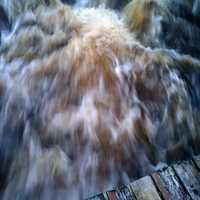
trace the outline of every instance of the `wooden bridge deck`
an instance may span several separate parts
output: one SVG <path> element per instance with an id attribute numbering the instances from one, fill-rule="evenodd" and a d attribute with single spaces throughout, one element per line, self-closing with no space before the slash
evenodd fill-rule
<path id="1" fill-rule="evenodd" d="M 149 176 L 144 177 L 134 182 L 127 186 L 123 186 L 114 190 L 103 193 L 89 199 L 90 200 L 191 200 L 200 200 L 200 155 L 190 160 L 181 162 L 170 167 L 168 167 Z"/>

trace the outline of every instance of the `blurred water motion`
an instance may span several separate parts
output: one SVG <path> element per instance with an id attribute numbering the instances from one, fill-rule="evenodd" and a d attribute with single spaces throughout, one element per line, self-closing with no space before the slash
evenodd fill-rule
<path id="1" fill-rule="evenodd" d="M 162 0 L 139 0 L 125 1 L 111 0 L 81 1 L 37 0 L 5 0 L 0 2 L 0 29 L 2 33 L 0 51 L 0 188 L 1 198 L 5 200 L 20 199 L 82 199 L 116 186 L 128 183 L 157 169 L 161 166 L 189 157 L 200 152 L 199 113 L 200 95 L 199 91 L 200 73 L 200 1 Z"/>

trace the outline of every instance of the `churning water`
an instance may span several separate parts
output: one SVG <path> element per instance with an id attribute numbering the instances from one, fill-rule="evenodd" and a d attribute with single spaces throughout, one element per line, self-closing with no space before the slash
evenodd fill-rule
<path id="1" fill-rule="evenodd" d="M 200 152 L 200 121 L 199 114 L 200 92 L 200 0 L 142 0 L 122 1 L 113 0 L 79 1 L 68 1 L 50 0 L 3 0 L 0 4 L 4 13 L 0 14 L 1 24 L 10 24 L 11 28 L 1 33 L 0 60 L 0 196 L 4 200 L 19 199 L 82 199 L 119 185 L 126 184 L 157 169 L 162 166 L 178 160 L 184 159 Z"/>

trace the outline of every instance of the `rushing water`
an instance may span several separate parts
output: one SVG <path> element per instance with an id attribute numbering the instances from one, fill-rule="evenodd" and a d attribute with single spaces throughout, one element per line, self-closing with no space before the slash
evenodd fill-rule
<path id="1" fill-rule="evenodd" d="M 0 4 L 7 16 L 0 14 L 3 25 L 7 19 L 7 32 L 3 32 L 0 50 L 0 194 L 4 200 L 19 199 L 81 199 L 91 196 L 99 192 L 127 183 L 152 172 L 161 167 L 176 161 L 187 158 L 200 152 L 199 113 L 200 94 L 199 90 L 200 78 L 200 1 L 162 0 L 133 0 L 124 7 L 127 2 L 103 0 L 92 1 L 86 0 L 74 1 L 44 0 L 4 0 Z"/>

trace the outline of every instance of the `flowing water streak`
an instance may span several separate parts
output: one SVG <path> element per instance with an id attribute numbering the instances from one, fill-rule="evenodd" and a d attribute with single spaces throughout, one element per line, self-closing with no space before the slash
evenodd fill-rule
<path id="1" fill-rule="evenodd" d="M 78 0 L 75 5 L 76 7 L 80 8 L 81 7 L 85 7 L 90 5 L 91 1 L 89 0 Z"/>
<path id="2" fill-rule="evenodd" d="M 77 3 L 74 9 L 60 3 L 53 6 L 41 5 L 38 9 L 30 11 L 18 19 L 13 27 L 11 35 L 4 39 L 1 47 L 0 103 L 1 112 L 0 133 L 0 156 L 2 163 L 0 170 L 0 183 L 2 180 L 3 199 L 24 199 L 28 198 L 37 199 L 77 199 L 90 196 L 94 194 L 121 184 L 125 184 L 154 170 L 156 165 L 182 159 L 194 153 L 199 143 L 198 120 L 190 103 L 186 84 L 182 78 L 180 71 L 196 71 L 200 66 L 200 61 L 189 56 L 179 54 L 174 50 L 163 49 L 164 42 L 160 45 L 159 34 L 162 30 L 161 23 L 165 15 L 158 15 L 150 14 L 150 26 L 146 26 L 141 38 L 134 26 L 128 24 L 137 22 L 127 20 L 125 16 L 114 11 L 101 8 L 77 8 Z M 82 7 L 90 1 L 80 1 Z M 145 48 L 147 44 L 153 46 Z"/>

